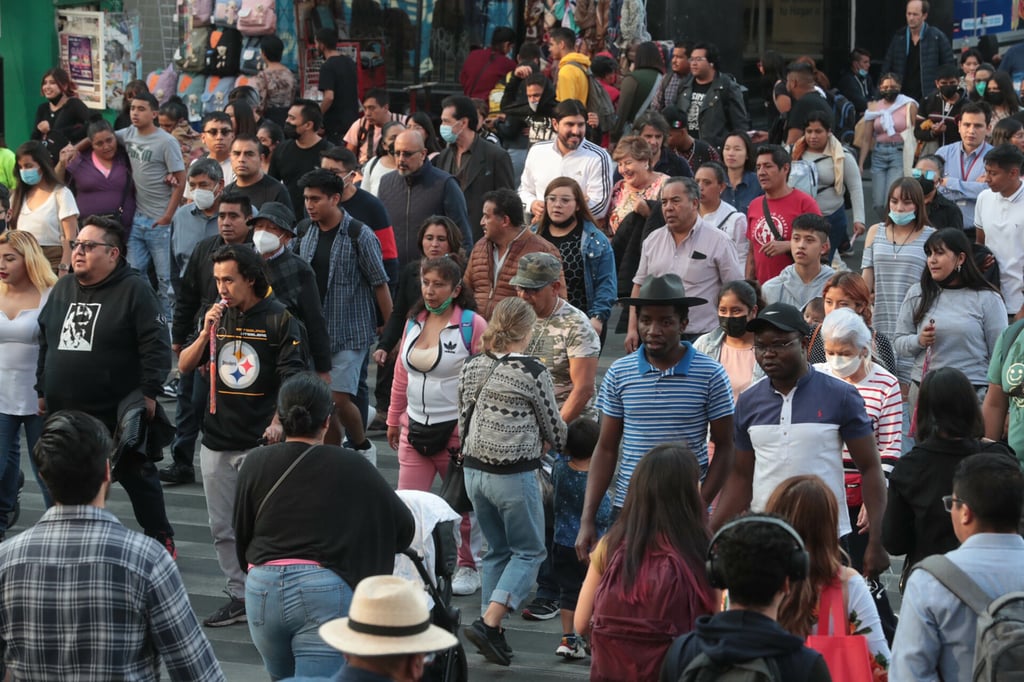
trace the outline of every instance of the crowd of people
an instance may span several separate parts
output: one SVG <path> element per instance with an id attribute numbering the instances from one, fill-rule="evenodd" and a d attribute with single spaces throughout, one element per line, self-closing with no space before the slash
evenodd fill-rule
<path id="1" fill-rule="evenodd" d="M 762 58 L 769 129 L 754 132 L 743 91 L 711 42 L 641 43 L 616 56 L 564 24 L 515 49 L 515 31 L 503 28 L 464 62 L 460 93 L 443 98 L 438 117 L 394 111 L 387 89 L 356 90 L 355 74 L 331 30 L 318 32 L 321 99 L 298 99 L 276 35 L 261 39 L 266 71 L 229 95 L 225 109 L 192 121 L 177 98 L 162 102 L 135 81 L 116 124 L 91 116 L 63 69 L 45 72 L 33 138 L 14 148 L 15 178 L 0 194 L 0 449 L 0 541 L 16 520 L 23 437 L 47 510 L 38 524 L 0 543 L 0 652 L 13 680 L 63 679 L 84 666 L 92 679 L 153 675 L 162 661 L 174 679 L 224 679 L 182 584 L 162 486 L 201 483 L 226 599 L 202 626 L 246 624 L 271 679 L 418 680 L 433 653 L 459 642 L 430 623 L 423 591 L 392 574 L 398 554 L 432 530 L 407 496 L 435 490 L 438 477 L 466 503 L 440 512 L 455 523 L 454 595 L 480 595 L 480 609 L 460 633 L 488 662 L 509 667 L 515 658 L 506 619 L 560 620 L 556 656 L 590 660 L 591 680 L 706 679 L 707 669 L 774 672 L 777 680 L 826 680 L 839 669 L 823 639 L 861 638 L 866 679 L 963 679 L 989 650 L 974 646 L 977 602 L 1024 590 L 1024 541 L 1018 534 L 1024 491 L 1024 339 L 1024 121 L 1014 90 L 1012 49 L 997 70 L 970 49 L 957 61 L 946 36 L 927 22 L 927 1 L 911 0 L 874 86 L 868 52 L 855 48 L 834 89 L 812 59 Z M 112 482 L 123 485 L 145 537 L 127 530 L 104 507 Z M 891 555 L 905 555 L 898 620 L 880 581 Z M 375 432 L 398 454 L 397 493 L 378 472 Z M 624 351 L 602 375 L 598 364 L 615 320 Z M 837 115 L 845 101 L 857 110 L 857 129 Z M 500 107 L 480 107 L 478 100 L 500 86 Z M 853 245 L 863 237 L 863 259 L 851 270 Z"/>

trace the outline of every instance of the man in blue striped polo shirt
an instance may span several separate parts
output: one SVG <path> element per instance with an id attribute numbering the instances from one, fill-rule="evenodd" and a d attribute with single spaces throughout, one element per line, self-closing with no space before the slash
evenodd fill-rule
<path id="1" fill-rule="evenodd" d="M 601 385 L 597 405 L 602 414 L 600 438 L 592 458 L 577 548 L 582 557 L 589 553 L 596 539 L 594 520 L 598 505 L 608 488 L 619 461 L 619 447 L 621 441 L 622 455 L 613 502 L 614 509 L 622 507 L 632 474 L 641 457 L 657 445 L 670 442 L 683 442 L 692 451 L 701 468 L 703 483 L 701 490 L 704 502 L 710 504 L 725 482 L 733 462 L 733 399 L 729 380 L 722 366 L 680 339 L 687 326 L 690 307 L 708 303 L 705 299 L 686 296 L 682 281 L 677 274 L 648 277 L 634 298 L 622 299 L 626 304 L 636 307 L 639 333 L 642 344 L 637 350 L 615 361 L 608 370 Z M 709 467 L 707 437 L 709 426 L 716 456 Z"/>
<path id="2" fill-rule="evenodd" d="M 863 400 L 854 386 L 813 369 L 806 360 L 809 328 L 798 308 L 781 302 L 766 306 L 746 328 L 754 333 L 754 353 L 766 376 L 741 394 L 736 406 L 735 464 L 710 523 L 714 530 L 744 510 L 762 511 L 775 488 L 791 476 L 810 474 L 819 476 L 835 495 L 838 504 L 845 498 L 842 452 L 844 442 L 862 477 L 863 501 L 866 510 L 869 538 L 863 561 L 864 575 L 876 578 L 890 563 L 881 541 L 881 528 L 886 502 L 886 490 L 871 421 L 866 414 Z M 837 534 L 842 537 L 852 533 L 849 516 L 840 512 Z"/>

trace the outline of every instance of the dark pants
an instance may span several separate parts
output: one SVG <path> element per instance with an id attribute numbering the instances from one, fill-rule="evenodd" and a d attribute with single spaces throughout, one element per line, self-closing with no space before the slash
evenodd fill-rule
<path id="1" fill-rule="evenodd" d="M 193 467 L 196 444 L 208 406 L 209 381 L 198 371 L 182 373 L 179 379 L 177 398 L 176 427 L 174 439 L 171 446 L 173 463 L 185 466 Z"/>
<path id="2" fill-rule="evenodd" d="M 389 407 L 397 353 L 393 354 L 389 353 L 384 365 L 378 365 L 376 373 L 375 395 L 377 415 L 386 420 Z"/>
<path id="3" fill-rule="evenodd" d="M 825 217 L 831 227 L 829 236 L 830 248 L 828 254 L 828 264 L 831 264 L 833 258 L 836 252 L 845 244 L 849 242 L 847 227 L 847 219 L 844 207 L 840 207 L 837 211 Z"/>
<path id="4" fill-rule="evenodd" d="M 559 582 L 555 573 L 553 562 L 553 540 L 554 528 L 553 519 L 548 519 L 549 510 L 545 506 L 545 546 L 547 553 L 538 573 L 537 582 L 536 598 L 558 602 L 560 594 Z"/>
<path id="5" fill-rule="evenodd" d="M 368 414 L 369 398 L 369 391 L 367 382 L 368 374 L 369 349 L 364 355 L 361 367 L 357 392 L 353 401 L 361 416 L 362 422 L 365 428 Z M 353 447 L 360 444 L 352 443 L 349 435 L 346 434 L 345 447 Z"/>
<path id="6" fill-rule="evenodd" d="M 857 520 L 860 510 L 860 506 L 847 506 L 851 526 L 853 530 L 849 535 L 845 536 L 846 542 L 846 549 L 850 557 L 851 565 L 856 571 L 861 572 L 863 567 L 863 559 L 869 538 L 868 534 L 859 534 L 857 526 Z"/>
<path id="7" fill-rule="evenodd" d="M 556 543 L 552 547 L 551 553 L 554 576 L 559 587 L 560 591 L 559 599 L 560 607 L 569 611 L 575 611 L 577 604 L 580 590 L 586 576 L 587 565 L 579 560 L 574 547 L 563 546 Z"/>

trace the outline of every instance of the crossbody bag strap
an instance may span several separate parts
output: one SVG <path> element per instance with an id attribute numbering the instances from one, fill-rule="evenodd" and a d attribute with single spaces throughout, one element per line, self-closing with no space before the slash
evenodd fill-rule
<path id="1" fill-rule="evenodd" d="M 764 216 L 768 227 L 770 230 L 775 240 L 780 241 L 785 241 L 775 225 L 774 221 L 772 218 L 769 205 L 768 200 L 766 195 L 762 195 L 762 204 Z"/>
<path id="2" fill-rule="evenodd" d="M 498 367 L 508 359 L 507 355 L 501 358 L 498 358 L 496 363 L 492 367 L 481 383 L 476 392 L 473 403 L 469 407 L 465 419 L 465 435 L 468 437 L 471 421 L 475 411 L 477 403 L 484 388 Z"/>
<path id="3" fill-rule="evenodd" d="M 268 500 L 292 472 L 308 454 L 321 444 L 313 444 L 301 453 L 282 474 L 270 489 L 264 496 L 257 509 L 254 521 L 258 520 Z"/>

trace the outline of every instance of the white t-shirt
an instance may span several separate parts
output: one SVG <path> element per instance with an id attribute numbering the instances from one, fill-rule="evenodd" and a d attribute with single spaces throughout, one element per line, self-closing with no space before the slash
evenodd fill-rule
<path id="1" fill-rule="evenodd" d="M 42 204 L 33 210 L 28 208 L 27 201 L 23 202 L 17 225 L 17 229 L 25 231 L 33 235 L 41 246 L 61 246 L 61 222 L 66 218 L 79 215 L 79 210 L 73 194 L 67 187 L 61 186 L 54 190 Z"/>

